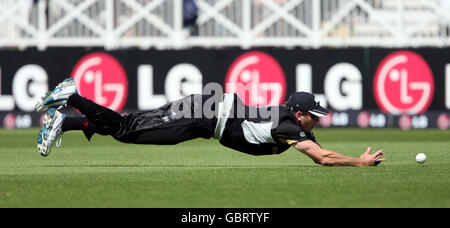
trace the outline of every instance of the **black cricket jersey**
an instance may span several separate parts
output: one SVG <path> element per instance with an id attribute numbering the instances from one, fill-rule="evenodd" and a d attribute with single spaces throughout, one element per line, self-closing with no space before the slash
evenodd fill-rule
<path id="1" fill-rule="evenodd" d="M 286 108 L 281 106 L 263 107 L 250 107 L 245 105 L 236 94 L 225 94 L 223 102 L 219 104 L 217 122 L 215 130 L 214 137 L 218 139 L 222 145 L 252 155 L 260 155 L 279 154 L 285 151 L 294 143 L 306 140 L 311 140 L 316 143 L 314 135 L 303 130 L 297 123 L 294 115 Z"/>
<path id="2" fill-rule="evenodd" d="M 281 106 L 265 107 L 248 107 L 240 100 L 236 94 L 224 94 L 221 100 L 210 102 L 213 96 L 205 95 L 192 95 L 170 103 L 153 110 L 132 113 L 124 116 L 117 131 L 112 135 L 116 139 L 124 143 L 171 145 L 200 137 L 208 139 L 214 137 L 224 146 L 252 155 L 260 155 L 279 154 L 287 150 L 291 145 L 304 140 L 311 140 L 316 142 L 313 134 L 305 131 L 297 124 L 295 117 L 289 110 Z M 204 107 L 212 104 L 213 116 L 205 116 Z M 188 112 L 177 112 L 184 109 Z"/>

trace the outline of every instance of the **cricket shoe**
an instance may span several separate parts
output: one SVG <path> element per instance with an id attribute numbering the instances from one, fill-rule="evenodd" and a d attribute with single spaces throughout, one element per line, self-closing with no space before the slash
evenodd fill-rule
<path id="1" fill-rule="evenodd" d="M 67 99 L 73 94 L 78 94 L 77 86 L 76 85 L 73 79 L 74 78 L 68 78 L 55 87 L 52 91 L 49 92 L 41 98 L 38 102 L 35 107 L 35 111 L 39 113 L 49 108 L 53 107 L 57 107 L 65 106 L 67 102 Z"/>
<path id="2" fill-rule="evenodd" d="M 53 145 L 59 146 L 61 142 L 61 136 L 63 133 L 62 128 L 62 124 L 66 116 L 53 108 L 50 108 L 46 113 L 43 120 L 44 124 L 40 132 L 39 132 L 37 145 L 39 152 L 42 156 L 47 156 L 50 152 Z M 58 143 L 56 141 L 59 139 Z"/>

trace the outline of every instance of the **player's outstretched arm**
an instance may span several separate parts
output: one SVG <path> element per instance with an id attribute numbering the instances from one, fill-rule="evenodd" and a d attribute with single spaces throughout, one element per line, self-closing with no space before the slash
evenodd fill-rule
<path id="1" fill-rule="evenodd" d="M 310 140 L 305 140 L 295 144 L 294 147 L 298 150 L 305 154 L 317 163 L 322 165 L 331 166 L 372 166 L 377 165 L 381 162 L 386 160 L 381 156 L 385 153 L 381 150 L 371 154 L 371 150 L 370 146 L 360 157 L 353 157 L 344 155 L 334 151 L 329 150 L 322 148 L 312 141 Z"/>

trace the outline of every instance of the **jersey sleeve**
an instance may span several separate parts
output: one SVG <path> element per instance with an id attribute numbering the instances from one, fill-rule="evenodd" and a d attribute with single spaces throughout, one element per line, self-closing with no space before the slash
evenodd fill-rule
<path id="1" fill-rule="evenodd" d="M 287 144 L 292 146 L 299 142 L 310 139 L 305 131 L 299 126 L 293 123 L 289 123 L 283 122 L 285 123 L 281 123 L 278 127 L 274 129 L 273 135 L 275 139 L 282 143 Z"/>

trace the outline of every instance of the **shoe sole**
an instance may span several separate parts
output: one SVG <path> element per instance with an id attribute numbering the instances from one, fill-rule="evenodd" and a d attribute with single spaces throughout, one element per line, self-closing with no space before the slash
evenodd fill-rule
<path id="1" fill-rule="evenodd" d="M 53 130 L 53 125 L 55 122 L 57 118 L 54 118 L 57 110 L 53 110 L 55 111 L 48 111 L 45 115 L 43 121 L 45 127 L 51 131 Z M 42 143 L 41 145 L 45 148 L 49 146 L 48 143 L 48 139 L 49 135 L 47 135 L 47 138 L 43 136 L 42 137 Z M 49 152 L 43 153 L 39 150 L 40 154 L 45 157 L 49 155 L 51 150 L 50 148 L 48 151 Z M 63 116 L 61 118 L 65 119 L 64 118 L 64 114 L 60 114 Z M 39 148 L 39 143 L 38 145 L 38 150 Z M 41 133 L 42 132 L 38 133 L 41 134 Z"/>
<path id="2" fill-rule="evenodd" d="M 38 143 L 37 147 L 39 152 L 41 156 L 45 157 L 50 153 L 45 153 L 45 148 L 47 147 L 47 143 L 48 143 L 47 139 L 48 135 L 46 138 L 43 134 L 43 129 L 41 129 L 41 132 L 40 130 L 38 138 Z M 39 143 L 40 142 L 41 140 L 41 143 Z"/>
<path id="3" fill-rule="evenodd" d="M 40 113 L 49 108 L 53 107 L 57 107 L 65 105 L 66 101 L 66 100 L 55 101 L 51 95 L 57 90 L 60 90 L 61 88 L 70 84 L 73 84 L 73 79 L 66 79 L 55 87 L 51 92 L 49 92 L 40 99 L 37 103 L 35 107 L 35 111 L 38 113 Z"/>

